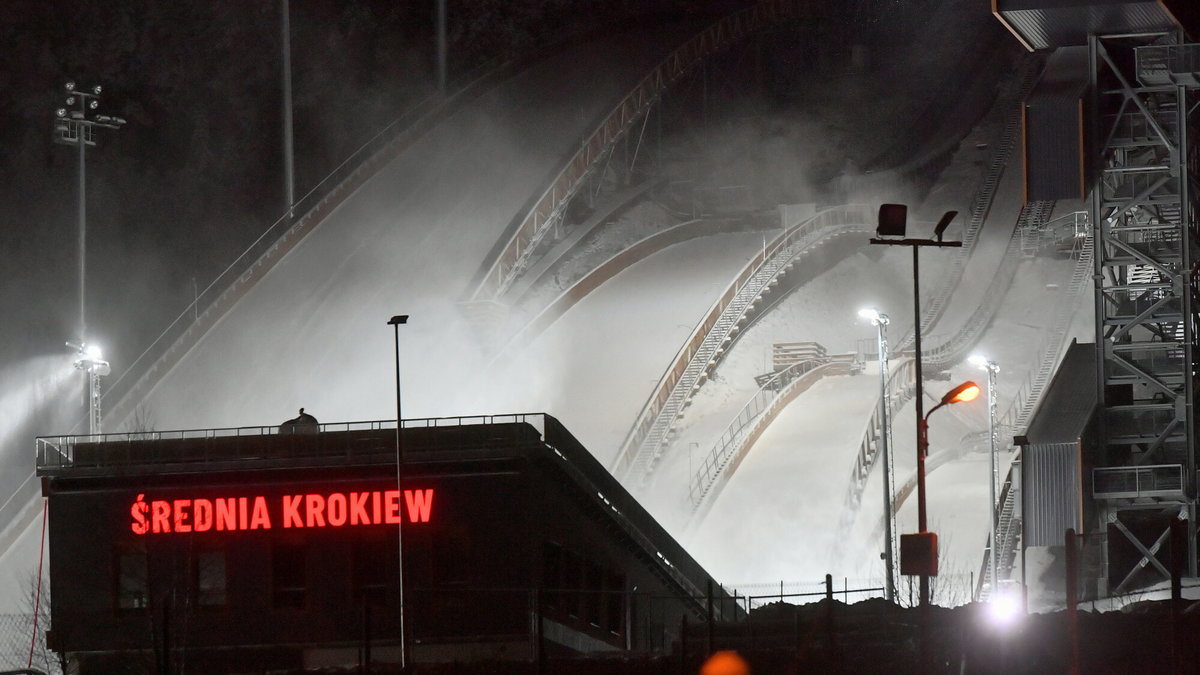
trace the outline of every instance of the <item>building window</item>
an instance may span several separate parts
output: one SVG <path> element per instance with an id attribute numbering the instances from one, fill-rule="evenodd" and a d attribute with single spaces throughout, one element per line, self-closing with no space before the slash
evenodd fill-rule
<path id="1" fill-rule="evenodd" d="M 212 607 L 225 605 L 227 601 L 226 558 L 225 551 L 203 551 L 196 557 L 195 578 L 196 602 L 200 607 Z"/>
<path id="2" fill-rule="evenodd" d="M 378 606 L 386 604 L 386 598 L 389 581 L 400 574 L 396 563 L 397 539 L 388 536 L 355 539 L 352 552 L 353 559 L 352 564 L 354 598 L 356 602 L 365 602 Z"/>
<path id="3" fill-rule="evenodd" d="M 563 574 L 563 549 L 554 542 L 544 542 L 543 563 L 544 567 L 543 584 L 546 589 L 544 600 L 547 606 L 553 609 L 563 609 L 566 595 L 564 591 Z"/>
<path id="4" fill-rule="evenodd" d="M 117 578 L 117 592 L 116 605 L 119 610 L 145 609 L 148 605 L 148 563 L 146 551 L 124 549 L 117 552 L 116 556 Z"/>
<path id="5" fill-rule="evenodd" d="M 467 585 L 475 580 L 475 569 L 470 532 L 465 526 L 455 525 L 444 527 L 436 532 L 432 539 L 433 567 L 435 583 L 441 586 L 458 586 Z"/>
<path id="6" fill-rule="evenodd" d="M 543 543 L 543 582 L 545 607 L 552 612 L 565 615 L 579 622 L 618 636 L 624 634 L 627 603 L 625 577 L 620 571 L 597 562 L 557 543 L 548 541 Z"/>
<path id="7" fill-rule="evenodd" d="M 278 543 L 272 549 L 272 603 L 277 608 L 304 608 L 307 597 L 307 579 L 306 550 L 303 544 L 288 544 Z"/>
<path id="8" fill-rule="evenodd" d="M 625 580 L 623 575 L 613 570 L 608 570 L 605 586 L 605 619 L 604 626 L 608 631 L 619 635 L 623 633 L 625 614 Z"/>

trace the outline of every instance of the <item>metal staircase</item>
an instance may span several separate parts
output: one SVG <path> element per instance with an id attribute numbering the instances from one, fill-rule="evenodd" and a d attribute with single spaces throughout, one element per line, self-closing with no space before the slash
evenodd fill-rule
<path id="1" fill-rule="evenodd" d="M 1012 482 L 1013 474 L 1010 470 L 1002 488 L 996 513 L 997 521 L 996 533 L 999 546 L 994 548 L 990 531 L 975 591 L 975 600 L 980 601 L 987 601 L 998 586 L 991 576 L 990 562 L 993 551 L 998 550 L 997 572 L 1002 582 L 1011 579 L 1021 541 L 1021 519 L 1016 513 L 1016 504 L 1017 494 Z"/>

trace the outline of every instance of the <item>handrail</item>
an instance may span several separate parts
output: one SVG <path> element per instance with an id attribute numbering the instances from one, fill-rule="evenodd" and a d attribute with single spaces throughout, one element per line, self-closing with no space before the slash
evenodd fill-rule
<path id="1" fill-rule="evenodd" d="M 717 358 L 739 329 L 738 324 L 770 285 L 796 257 L 818 243 L 838 235 L 869 231 L 874 215 L 870 205 L 848 205 L 823 210 L 818 214 L 787 229 L 750 260 L 696 326 L 654 388 L 628 433 L 610 469 L 616 475 L 624 477 L 636 467 L 648 474 L 654 468 L 652 455 L 660 450 L 667 431 Z"/>
<path id="2" fill-rule="evenodd" d="M 397 420 L 368 420 L 336 423 L 314 424 L 311 429 L 298 428 L 290 429 L 287 424 L 275 425 L 130 432 L 99 434 L 76 434 L 36 437 L 37 473 L 68 471 L 76 466 L 75 449 L 81 444 L 110 449 L 148 442 L 162 442 L 213 441 L 217 439 L 231 439 L 249 444 L 246 459 L 262 458 L 259 448 L 265 438 L 282 436 L 303 439 L 327 433 L 395 430 Z M 401 422 L 404 429 L 459 427 L 513 423 L 528 423 L 540 431 L 544 429 L 546 416 L 542 413 L 515 413 L 507 414 L 405 419 Z M 104 457 L 90 459 L 88 468 L 177 463 L 179 458 L 169 454 L 123 456 L 107 450 Z M 188 459 L 192 462 L 225 461 L 238 457 L 227 453 L 219 457 L 201 456 Z"/>
<path id="3" fill-rule="evenodd" d="M 998 550 L 1003 553 L 1011 551 L 1015 541 L 1016 519 L 1011 517 L 1015 506 L 1015 492 L 1012 482 L 1013 475 L 1010 469 L 1001 491 L 995 516 L 1005 512 L 1011 516 L 1002 521 L 998 519 L 995 532 L 1001 544 Z M 992 533 L 989 527 L 987 540 L 975 591 L 976 601 L 986 601 L 997 587 L 996 581 L 991 578 L 991 557 L 997 549 L 992 539 Z M 1011 573 L 1011 555 L 998 561 L 998 569 L 1004 567 Z"/>
<path id="4" fill-rule="evenodd" d="M 669 55 L 622 99 L 568 161 L 551 184 L 513 227 L 507 240 L 480 268 L 464 300 L 468 302 L 494 301 L 501 296 L 530 263 L 532 254 L 548 232 L 552 231 L 570 201 L 593 170 L 637 121 L 645 115 L 668 87 L 705 58 L 767 24 L 796 16 L 807 5 L 794 0 L 763 0 L 751 7 L 721 19 L 682 45 Z"/>

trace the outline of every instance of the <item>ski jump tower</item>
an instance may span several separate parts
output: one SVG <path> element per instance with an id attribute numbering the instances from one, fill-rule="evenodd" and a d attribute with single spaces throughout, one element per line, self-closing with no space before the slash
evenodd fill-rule
<path id="1" fill-rule="evenodd" d="M 1186 522 L 1185 574 L 1197 576 L 1198 464 L 1196 398 L 1200 378 L 1196 364 L 1200 310 L 1197 281 L 1200 270 L 1200 183 L 1200 45 L 1188 42 L 1200 37 L 1200 10 L 1194 0 L 993 0 L 993 12 L 1028 50 L 1050 52 L 1044 77 L 1025 107 L 1026 200 L 1085 199 L 1090 203 L 1094 256 L 1097 403 L 1091 440 L 1080 439 L 1070 517 L 1054 521 L 1087 534 L 1084 551 L 1091 549 L 1096 591 L 1102 597 L 1169 578 L 1172 521 Z M 1040 515 L 1026 512 L 1026 523 Z"/>

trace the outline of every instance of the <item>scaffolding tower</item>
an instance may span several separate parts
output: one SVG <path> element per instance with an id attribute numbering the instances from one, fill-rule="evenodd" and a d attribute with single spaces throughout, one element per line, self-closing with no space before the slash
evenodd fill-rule
<path id="1" fill-rule="evenodd" d="M 1090 75 L 1090 133 L 1094 172 L 1090 197 L 1093 228 L 1096 332 L 1101 444 L 1094 456 L 1093 491 L 1101 521 L 1100 595 L 1118 592 L 1158 580 L 1143 576 L 1146 571 L 1170 578 L 1163 546 L 1169 536 L 1172 519 L 1188 521 L 1187 567 L 1190 576 L 1197 574 L 1196 526 L 1197 476 L 1195 400 L 1198 380 L 1195 367 L 1197 240 L 1197 109 L 1200 104 L 1200 45 L 1185 44 L 1182 31 L 1088 36 Z"/>

